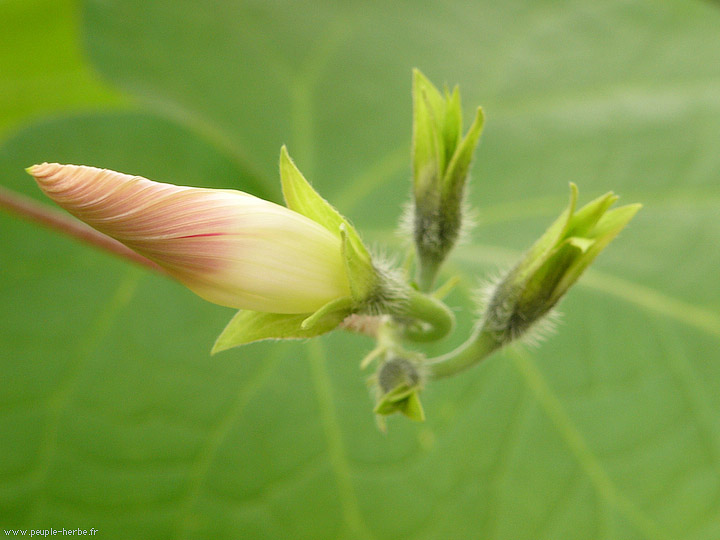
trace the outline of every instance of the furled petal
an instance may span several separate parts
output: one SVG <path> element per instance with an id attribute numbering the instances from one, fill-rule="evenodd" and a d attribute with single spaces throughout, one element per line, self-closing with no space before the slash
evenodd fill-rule
<path id="1" fill-rule="evenodd" d="M 231 307 L 277 313 L 309 313 L 336 299 L 350 294 L 339 238 L 317 223 L 289 209 L 238 191 L 185 187 L 151 181 L 144 178 L 92 167 L 43 163 L 29 169 L 40 187 L 49 197 L 72 214 L 101 232 L 116 239 L 166 269 L 168 273 L 206 300 Z"/>

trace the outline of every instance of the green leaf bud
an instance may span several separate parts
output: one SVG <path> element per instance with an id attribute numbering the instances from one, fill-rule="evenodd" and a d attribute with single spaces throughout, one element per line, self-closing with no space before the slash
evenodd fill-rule
<path id="1" fill-rule="evenodd" d="M 440 266 L 458 239 L 463 222 L 463 199 L 471 161 L 481 133 L 484 121 L 482 109 L 478 108 L 473 122 L 467 134 L 462 137 L 462 113 L 460 95 L 457 86 L 451 93 L 446 89 L 443 95 L 419 70 L 414 70 L 413 77 L 413 207 L 412 226 L 419 267 L 418 283 L 422 290 L 430 290 Z"/>
<path id="2" fill-rule="evenodd" d="M 386 416 L 398 412 L 416 421 L 423 421 L 425 417 L 419 397 L 423 379 L 416 364 L 405 358 L 399 357 L 392 357 L 380 365 L 377 373 L 378 399 L 374 412 L 379 415 Z"/>
<path id="3" fill-rule="evenodd" d="M 501 346 L 521 336 L 546 315 L 552 309 L 603 249 L 610 243 L 629 222 L 640 208 L 641 204 L 633 204 L 609 210 L 619 197 L 610 192 L 592 201 L 576 211 L 577 187 L 571 183 L 571 195 L 568 207 L 531 248 L 517 265 L 496 285 L 490 295 L 482 323 L 482 332 L 491 336 Z"/>

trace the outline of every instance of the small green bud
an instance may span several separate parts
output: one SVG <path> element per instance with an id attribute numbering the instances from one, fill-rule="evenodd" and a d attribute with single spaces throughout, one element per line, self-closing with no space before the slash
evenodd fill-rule
<path id="1" fill-rule="evenodd" d="M 378 384 L 382 392 L 387 394 L 403 384 L 409 387 L 414 387 L 418 385 L 420 381 L 419 373 L 413 363 L 406 359 L 402 358 L 392 358 L 381 365 L 378 374 Z"/>
<path id="2" fill-rule="evenodd" d="M 609 210 L 619 197 L 609 192 L 576 211 L 577 187 L 571 183 L 571 195 L 568 207 L 531 248 L 522 259 L 497 285 L 492 292 L 484 315 L 482 331 L 492 336 L 500 347 L 522 335 L 552 309 L 595 258 L 628 223 L 640 208 L 641 204 L 633 204 Z"/>
<path id="3" fill-rule="evenodd" d="M 378 395 L 378 401 L 374 411 L 378 415 L 386 416 L 398 412 L 416 421 L 423 421 L 425 417 L 418 395 L 422 385 L 422 377 L 416 365 L 408 359 L 397 357 L 392 357 L 383 363 L 379 368 L 377 373 Z"/>
<path id="4" fill-rule="evenodd" d="M 478 108 L 475 118 L 467 134 L 462 137 L 462 114 L 459 90 L 456 86 L 451 93 L 446 89 L 443 95 L 418 69 L 413 72 L 413 182 L 414 213 L 412 217 L 412 225 L 419 266 L 419 285 L 422 290 L 429 290 L 432 286 L 438 269 L 458 238 L 463 222 L 462 208 L 465 188 L 471 161 L 482 130 L 484 119 L 482 109 Z"/>

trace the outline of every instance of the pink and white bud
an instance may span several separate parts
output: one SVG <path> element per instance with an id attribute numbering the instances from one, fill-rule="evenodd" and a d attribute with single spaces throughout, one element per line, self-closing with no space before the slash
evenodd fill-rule
<path id="1" fill-rule="evenodd" d="M 70 213 L 99 231 L 115 239 L 164 268 L 168 273 L 204 299 L 224 306 L 274 313 L 311 313 L 332 300 L 351 295 L 341 250 L 340 238 L 312 220 L 287 208 L 235 190 L 208 189 L 178 186 L 93 167 L 44 163 L 28 169 L 46 195 Z"/>

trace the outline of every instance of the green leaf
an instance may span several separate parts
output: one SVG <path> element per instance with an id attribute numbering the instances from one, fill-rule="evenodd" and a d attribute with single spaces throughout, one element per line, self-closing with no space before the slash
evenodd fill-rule
<path id="1" fill-rule="evenodd" d="M 374 344 L 364 337 L 336 332 L 308 342 L 261 342 L 210 357 L 209 348 L 234 311 L 205 303 L 178 285 L 0 212 L 0 523 L 6 528 L 96 527 L 98 539 L 313 539 L 652 540 L 716 540 L 720 535 L 720 292 L 716 276 L 720 263 L 720 151 L 720 86 L 718 82 L 720 9 L 716 2 L 672 0 L 536 2 L 297 2 L 92 0 L 57 4 L 77 10 L 73 25 L 53 14 L 53 2 L 0 2 L 0 20 L 7 35 L 0 50 L 0 103 L 10 119 L 0 149 L 0 184 L 42 199 L 23 168 L 42 160 L 91 164 L 180 184 L 240 189 L 279 202 L 278 149 L 286 143 L 316 190 L 352 221 L 365 239 L 392 254 L 403 242 L 392 233 L 411 185 L 411 69 L 418 66 L 432 81 L 459 83 L 467 125 L 479 104 L 489 117 L 471 171 L 470 203 L 478 208 L 477 229 L 449 258 L 445 274 L 464 278 L 447 300 L 457 314 L 457 332 L 427 353 L 443 354 L 468 334 L 475 307 L 469 296 L 480 279 L 510 266 L 545 229 L 566 201 L 568 181 L 577 182 L 585 201 L 611 191 L 645 205 L 561 302 L 562 325 L 538 347 L 500 353 L 459 377 L 427 384 L 422 397 L 427 419 L 421 425 L 398 415 L 387 417 L 388 434 L 378 432 L 372 414 L 374 403 L 357 364 Z M 50 76 L 57 51 L 73 50 L 81 77 Z M 103 92 L 127 96 L 125 110 L 104 103 Z M 87 101 L 82 80 L 100 91 Z"/>
<path id="2" fill-rule="evenodd" d="M 77 2 L 70 0 L 5 0 L 0 8 L 2 12 L 3 30 L 0 34 L 0 63 L 0 119 L 0 135 L 4 135 L 30 117 L 54 114 L 59 110 L 67 110 L 122 106 L 126 100 L 97 77 L 84 59 L 78 32 L 80 19 Z"/>

